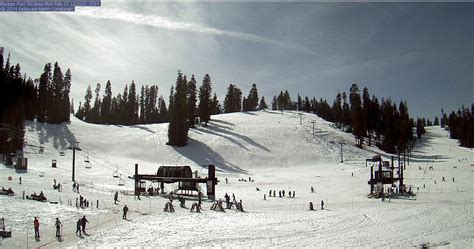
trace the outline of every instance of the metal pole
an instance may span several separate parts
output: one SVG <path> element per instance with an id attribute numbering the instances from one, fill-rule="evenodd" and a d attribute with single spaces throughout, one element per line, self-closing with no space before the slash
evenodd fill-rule
<path id="1" fill-rule="evenodd" d="M 76 150 L 80 151 L 82 150 L 78 147 L 79 143 L 80 142 L 75 141 L 71 143 L 74 145 L 69 147 L 68 148 L 68 149 L 73 150 L 73 154 L 72 169 L 72 180 L 74 183 L 75 179 L 75 152 Z"/>
<path id="2" fill-rule="evenodd" d="M 343 143 L 340 143 L 341 147 L 341 163 L 343 163 Z"/>
<path id="3" fill-rule="evenodd" d="M 72 181 L 75 182 L 75 148 L 73 148 L 73 153 L 72 168 Z"/>

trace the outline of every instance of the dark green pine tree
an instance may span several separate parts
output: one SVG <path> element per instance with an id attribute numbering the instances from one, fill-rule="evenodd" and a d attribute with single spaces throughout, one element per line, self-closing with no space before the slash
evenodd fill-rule
<path id="1" fill-rule="evenodd" d="M 63 81 L 62 98 L 61 102 L 62 102 L 61 108 L 62 108 L 61 114 L 62 112 L 61 122 L 69 122 L 70 120 L 70 114 L 75 112 L 74 111 L 73 101 L 70 101 L 69 95 L 71 87 L 72 78 L 72 74 L 70 69 L 68 68 L 66 72 Z"/>
<path id="2" fill-rule="evenodd" d="M 421 138 L 421 136 L 425 133 L 425 129 L 423 123 L 421 119 L 417 119 L 416 129 L 417 137 L 420 138 Z"/>
<path id="3" fill-rule="evenodd" d="M 84 99 L 85 101 L 83 106 L 81 107 L 83 108 L 79 108 L 76 114 L 76 117 L 87 122 L 90 122 L 91 104 L 92 96 L 91 85 L 89 85 L 86 91 L 86 93 Z"/>
<path id="4" fill-rule="evenodd" d="M 96 124 L 102 123 L 102 121 L 100 115 L 101 100 L 100 95 L 100 90 L 101 86 L 99 82 L 98 84 L 97 82 L 95 92 L 95 96 L 96 96 L 94 104 L 91 110 L 91 115 L 90 122 L 93 123 L 98 123 Z"/>
<path id="5" fill-rule="evenodd" d="M 47 106 L 47 119 L 48 123 L 57 124 L 62 122 L 60 117 L 61 113 L 61 108 L 63 93 L 63 83 L 64 77 L 61 71 L 61 69 L 57 62 L 54 65 L 54 67 L 51 84 L 49 91 L 49 96 L 48 100 L 50 100 Z"/>
<path id="6" fill-rule="evenodd" d="M 362 97 L 362 114 L 363 126 L 365 130 L 364 133 L 367 134 L 368 140 L 368 145 L 371 146 L 371 136 L 373 129 L 374 128 L 370 126 L 371 122 L 369 121 L 373 118 L 371 116 L 373 112 L 372 109 L 372 104 L 370 99 L 370 95 L 367 87 L 364 87 Z"/>
<path id="7" fill-rule="evenodd" d="M 211 79 L 209 75 L 210 74 L 206 74 L 203 79 L 202 84 L 199 90 L 199 113 L 200 121 L 205 123 L 205 127 L 207 124 L 210 120 L 211 110 L 211 100 L 212 86 Z"/>
<path id="8" fill-rule="evenodd" d="M 278 110 L 278 100 L 276 96 L 274 95 L 272 102 L 272 110 Z"/>
<path id="9" fill-rule="evenodd" d="M 264 110 L 268 108 L 267 104 L 265 100 L 265 98 L 263 95 L 262 98 L 260 100 L 259 107 L 258 105 L 258 110 Z"/>
<path id="10" fill-rule="evenodd" d="M 48 98 L 50 97 L 49 92 L 49 90 L 51 82 L 51 64 L 47 63 L 44 68 L 43 72 L 40 77 L 38 89 L 38 109 L 37 118 L 38 122 L 45 123 L 47 120 L 47 114 Z M 7 59 L 7 66 L 8 64 L 9 63 Z"/>
<path id="11" fill-rule="evenodd" d="M 217 97 L 217 95 L 218 94 L 214 93 L 213 98 L 211 101 L 211 115 L 213 115 L 220 114 L 221 110 L 221 106 Z"/>
<path id="12" fill-rule="evenodd" d="M 139 114 L 140 112 L 139 119 L 139 123 L 144 124 L 145 124 L 145 87 L 146 86 L 142 85 L 140 94 L 140 98 L 139 102 L 140 108 Z"/>
<path id="13" fill-rule="evenodd" d="M 259 103 L 258 100 L 259 100 L 258 91 L 256 85 L 257 84 L 252 84 L 252 88 L 250 90 L 249 94 L 247 98 L 247 107 L 248 111 L 256 111 Z"/>
<path id="14" fill-rule="evenodd" d="M 111 83 L 109 79 L 106 84 L 102 102 L 101 105 L 101 111 L 100 111 L 102 123 L 105 124 L 111 124 L 112 122 L 111 114 L 112 96 L 112 94 Z"/>
<path id="15" fill-rule="evenodd" d="M 168 132 L 168 140 L 167 145 L 174 145 L 176 144 L 178 139 L 177 136 L 176 118 L 176 110 L 175 103 L 174 98 L 175 100 L 175 95 L 174 86 L 172 85 L 170 90 L 169 99 L 168 115 L 169 119 Z"/>
<path id="16" fill-rule="evenodd" d="M 298 92 L 297 101 L 297 109 L 298 111 L 302 111 L 303 107 L 303 102 L 301 97 L 299 93 Z"/>
<path id="17" fill-rule="evenodd" d="M 187 81 L 185 76 L 179 71 L 176 83 L 176 91 L 174 92 L 174 96 L 172 100 L 172 106 L 170 106 L 170 111 L 172 111 L 172 117 L 170 120 L 168 134 L 168 144 L 174 146 L 184 146 L 187 144 L 188 134 L 188 128 L 186 122 L 187 100 L 186 96 L 187 94 Z"/>
<path id="18" fill-rule="evenodd" d="M 126 125 L 127 125 L 130 123 L 128 119 L 129 115 L 127 114 L 128 108 L 128 85 L 126 85 L 123 91 L 119 105 L 120 109 L 118 120 L 119 120 L 119 124 Z"/>
<path id="19" fill-rule="evenodd" d="M 337 127 L 342 127 L 342 121 L 343 117 L 342 112 L 342 96 L 339 90 L 333 103 L 333 105 L 332 110 L 334 118 L 334 122 L 335 122 Z"/>
<path id="20" fill-rule="evenodd" d="M 193 73 L 190 81 L 187 84 L 187 121 L 188 127 L 193 128 L 195 127 L 195 121 L 197 114 L 197 110 L 196 106 L 197 100 L 197 94 L 196 81 Z"/>
<path id="21" fill-rule="evenodd" d="M 163 96 L 161 95 L 158 99 L 158 105 L 159 115 L 157 121 L 157 122 L 161 123 L 168 122 L 169 120 L 169 116 L 165 101 L 164 100 Z"/>
<path id="22" fill-rule="evenodd" d="M 352 133 L 356 136 L 357 142 L 359 147 L 362 148 L 363 140 L 363 139 L 365 135 L 365 130 L 363 116 L 361 103 L 361 99 L 358 86 L 357 84 L 353 84 L 350 89 L 350 93 L 349 100 L 351 105 L 351 109 L 352 129 L 353 127 Z"/>
<path id="23" fill-rule="evenodd" d="M 224 112 L 227 113 L 237 112 L 241 111 L 242 104 L 242 93 L 240 89 L 231 83 L 228 88 L 226 96 L 224 102 Z"/>
<path id="24" fill-rule="evenodd" d="M 242 111 L 245 112 L 249 111 L 249 109 L 250 111 L 249 104 L 246 97 L 243 97 L 242 102 Z"/>
<path id="25" fill-rule="evenodd" d="M 130 85 L 129 91 L 126 111 L 127 111 L 128 116 L 127 120 L 129 125 L 132 124 L 137 124 L 138 122 L 138 99 L 136 91 L 136 86 L 134 81 L 132 81 Z"/>
<path id="26" fill-rule="evenodd" d="M 434 122 L 433 125 L 435 126 L 439 126 L 440 124 L 439 125 L 439 120 L 438 116 L 435 116 Z"/>

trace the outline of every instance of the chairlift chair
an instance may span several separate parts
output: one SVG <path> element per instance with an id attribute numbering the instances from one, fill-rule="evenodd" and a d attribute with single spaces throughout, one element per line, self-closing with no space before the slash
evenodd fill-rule
<path id="1" fill-rule="evenodd" d="M 60 151 L 59 154 L 61 156 L 65 156 L 65 152 L 64 151 Z"/>
<path id="2" fill-rule="evenodd" d="M 91 167 L 89 159 L 89 154 L 84 161 L 85 163 L 85 167 L 86 169 L 90 169 Z"/>
<path id="3" fill-rule="evenodd" d="M 120 178 L 119 181 L 118 186 L 124 186 L 125 184 L 125 182 L 122 178 L 120 174 Z"/>
<path id="4" fill-rule="evenodd" d="M 119 177 L 118 168 L 117 169 L 117 170 L 113 172 L 113 176 L 114 178 L 118 178 Z"/>

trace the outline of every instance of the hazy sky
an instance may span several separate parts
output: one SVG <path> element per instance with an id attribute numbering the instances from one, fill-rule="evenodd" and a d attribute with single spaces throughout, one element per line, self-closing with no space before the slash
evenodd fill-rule
<path id="1" fill-rule="evenodd" d="M 322 98 L 332 103 L 338 90 L 347 92 L 352 83 L 358 83 L 361 89 L 366 85 L 371 93 L 398 101 L 406 99 L 412 116 L 424 116 L 432 118 L 442 109 L 451 110 L 474 102 L 474 3 L 221 3 L 165 3 L 140 1 L 115 3 L 103 1 L 101 8 L 77 8 L 75 13 L 0 13 L 0 45 L 12 54 L 12 61 L 21 63 L 23 73 L 38 79 L 46 62 L 59 62 L 63 69 L 71 68 L 73 77 L 72 93 L 76 107 L 83 99 L 87 86 L 111 80 L 113 95 L 123 91 L 123 86 L 134 80 L 138 84 L 157 84 L 166 97 L 179 69 L 189 76 L 194 73 L 200 86 L 204 73 L 210 73 L 214 88 L 222 102 L 229 83 L 237 84 L 246 96 L 252 83 L 256 83 L 260 94 L 265 96 L 268 104 L 279 91 L 287 89 L 295 100 L 298 92 L 303 96 Z"/>

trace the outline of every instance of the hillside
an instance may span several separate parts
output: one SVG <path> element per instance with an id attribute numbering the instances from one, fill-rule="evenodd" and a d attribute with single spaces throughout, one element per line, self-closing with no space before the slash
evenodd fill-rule
<path id="1" fill-rule="evenodd" d="M 31 146 L 26 147 L 25 154 L 29 161 L 28 173 L 19 174 L 10 168 L 0 166 L 0 186 L 12 187 L 17 195 L 13 197 L 0 196 L 0 217 L 6 217 L 7 226 L 13 230 L 13 238 L 1 241 L 8 247 L 45 247 L 76 246 L 82 247 L 125 246 L 300 246 L 314 247 L 319 246 L 367 247 L 384 246 L 397 247 L 418 246 L 427 242 L 433 245 L 452 245 L 458 248 L 471 246 L 474 233 L 472 167 L 474 152 L 457 146 L 456 141 L 447 138 L 447 132 L 437 127 L 428 127 L 426 136 L 418 143 L 406 172 L 406 184 L 416 189 L 416 198 L 392 200 L 388 202 L 367 198 L 369 173 L 364 159 L 380 151 L 373 147 L 362 150 L 355 147 L 353 136 L 335 129 L 332 124 L 310 114 L 303 114 L 301 121 L 297 112 L 262 112 L 237 113 L 214 116 L 209 126 L 190 130 L 188 146 L 180 148 L 167 146 L 167 124 L 140 125 L 131 127 L 88 124 L 74 118 L 69 124 L 47 125 L 31 122 L 27 124 L 27 141 Z M 144 197 L 138 201 L 126 193 L 133 189 L 133 181 L 129 179 L 135 163 L 139 163 L 140 173 L 154 173 L 160 165 L 189 165 L 203 176 L 208 171 L 200 165 L 215 164 L 218 170 L 217 196 L 222 199 L 225 193 L 233 194 L 243 202 L 245 213 L 228 210 L 224 213 L 210 211 L 211 202 L 205 202 L 202 214 L 189 213 L 189 209 L 180 209 L 176 202 L 176 214 L 164 213 L 162 209 L 167 199 L 160 197 Z M 75 201 L 79 194 L 71 191 L 71 170 L 72 152 L 66 148 L 72 140 L 79 141 L 81 150 L 76 155 L 76 179 L 81 185 L 81 194 L 93 202 L 100 200 L 99 208 L 78 209 L 67 204 L 68 200 Z M 31 193 L 41 191 L 52 201 L 61 201 L 62 205 L 21 200 L 21 192 Z M 85 214 L 89 220 L 89 236 L 81 238 L 74 235 L 75 220 Z M 39 216 L 44 230 L 42 240 L 34 241 L 31 227 L 33 216 Z M 53 221 L 58 215 L 65 226 L 62 242 L 53 237 Z M 268 197 L 268 190 L 296 191 L 296 198 Z M 318 207 L 321 200 L 327 205 L 324 211 L 308 212 L 308 204 L 310 200 Z M 130 221 L 121 221 L 121 209 L 125 203 L 131 208 Z M 63 183 L 64 192 L 58 192 L 52 189 L 53 179 Z M 118 179 L 111 176 L 117 170 L 125 181 L 125 186 L 117 186 Z M 120 191 L 119 205 L 114 205 L 112 197 L 115 191 Z M 343 143 L 344 163 L 340 163 L 340 143 Z M 256 182 L 242 182 L 237 179 L 252 177 Z M 51 168 L 51 159 L 57 159 L 58 168 Z M 91 169 L 85 168 L 85 158 L 90 160 Z M 44 152 L 39 154 L 38 145 L 44 145 Z M 24 180 L 22 185 L 17 184 L 19 175 Z M 316 193 L 309 193 L 311 185 L 316 189 Z M 185 206 L 190 207 L 193 200 L 188 200 Z M 7 176 L 13 176 L 13 181 L 7 181 Z M 225 184 L 224 178 L 229 178 L 229 184 Z M 176 186 L 167 185 L 168 191 Z"/>

